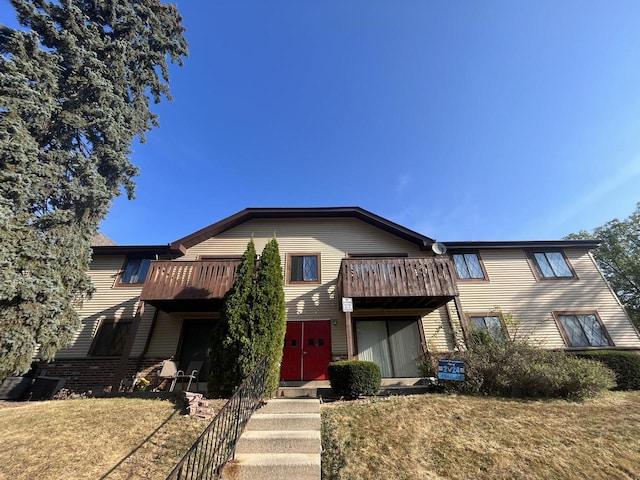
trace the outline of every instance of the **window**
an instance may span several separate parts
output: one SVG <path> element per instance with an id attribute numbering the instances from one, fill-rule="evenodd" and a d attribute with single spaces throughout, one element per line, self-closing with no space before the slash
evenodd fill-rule
<path id="1" fill-rule="evenodd" d="M 357 319 L 356 324 L 356 339 L 359 359 L 377 363 L 380 367 L 383 378 L 404 377 L 419 377 L 416 360 L 424 354 L 420 332 L 419 319 L 403 317 L 374 317 L 366 319 Z"/>
<path id="2" fill-rule="evenodd" d="M 150 266 L 151 259 L 145 258 L 129 258 L 128 257 L 118 283 L 121 285 L 138 285 L 144 283 Z"/>
<path id="3" fill-rule="evenodd" d="M 288 283 L 292 284 L 299 283 L 320 283 L 320 254 L 288 254 Z"/>
<path id="4" fill-rule="evenodd" d="M 605 328 L 596 313 L 558 313 L 556 317 L 560 326 L 560 329 L 565 341 L 566 345 L 570 347 L 589 347 L 614 346 Z"/>
<path id="5" fill-rule="evenodd" d="M 503 326 L 499 316 L 497 315 L 469 315 L 469 322 L 471 326 L 472 332 L 486 333 L 496 340 L 505 340 L 505 334 Z"/>
<path id="6" fill-rule="evenodd" d="M 90 356 L 118 356 L 122 355 L 132 323 L 132 320 L 103 320 L 98 328 L 91 350 Z"/>
<path id="7" fill-rule="evenodd" d="M 479 254 L 475 253 L 467 253 L 463 254 L 451 254 L 456 268 L 457 275 L 459 279 L 484 279 L 486 278 L 483 267 L 480 260 Z"/>
<path id="8" fill-rule="evenodd" d="M 545 252 L 531 252 L 530 255 L 531 260 L 534 266 L 534 271 L 539 279 L 571 278 L 575 277 L 574 273 L 564 255 L 561 251 L 549 251 Z"/>

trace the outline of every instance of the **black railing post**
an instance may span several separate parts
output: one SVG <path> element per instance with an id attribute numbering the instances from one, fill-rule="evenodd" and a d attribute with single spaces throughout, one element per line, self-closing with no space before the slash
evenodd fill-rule
<path id="1" fill-rule="evenodd" d="M 265 389 L 267 358 L 265 357 L 259 363 L 209 424 L 168 476 L 166 480 L 197 479 L 219 479 L 223 466 L 230 458 L 234 458 L 236 445 L 246 423 L 259 404 Z"/>
<path id="2" fill-rule="evenodd" d="M 239 435 L 240 425 L 242 422 L 242 413 L 243 397 L 244 389 L 247 387 L 244 385 L 238 390 L 238 405 L 235 426 L 234 438 L 232 446 L 231 459 L 235 458 L 235 450 Z"/>

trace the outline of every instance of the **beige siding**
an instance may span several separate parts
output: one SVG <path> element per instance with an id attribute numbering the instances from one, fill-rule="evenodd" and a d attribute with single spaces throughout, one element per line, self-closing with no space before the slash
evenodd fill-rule
<path id="1" fill-rule="evenodd" d="M 459 344 L 463 344 L 464 341 L 458 318 L 455 312 L 455 307 L 452 301 L 448 304 L 422 317 L 422 322 L 425 334 L 425 339 L 427 343 L 427 348 L 442 351 L 451 351 L 456 349 L 456 339 Z"/>
<path id="2" fill-rule="evenodd" d="M 498 307 L 504 312 L 512 314 L 519 323 L 518 335 L 529 336 L 548 348 L 560 348 L 565 346 L 551 312 L 566 310 L 597 311 L 617 347 L 640 348 L 640 338 L 597 268 L 592 256 L 585 250 L 566 250 L 567 255 L 579 279 L 536 281 L 523 250 L 509 249 L 505 250 L 484 250 L 480 253 L 489 278 L 489 282 L 459 282 L 460 300 L 464 313 L 486 313 Z M 283 261 L 283 276 L 288 253 L 321 253 L 321 284 L 284 285 L 288 320 L 330 320 L 332 327 L 332 349 L 334 356 L 346 355 L 345 317 L 340 310 L 336 284 L 341 260 L 349 253 L 429 255 L 413 244 L 356 219 L 253 219 L 188 249 L 183 259 L 195 260 L 203 256 L 241 256 L 250 238 L 254 239 L 258 254 L 275 234 Z M 58 358 L 86 357 L 101 318 L 134 318 L 141 288 L 113 288 L 116 277 L 124 261 L 124 256 L 103 256 L 95 258 L 91 265 L 90 275 L 96 288 L 93 298 L 85 300 L 80 311 L 84 327 L 77 334 L 72 346 L 59 352 Z M 440 350 L 455 349 L 455 339 L 462 342 L 462 334 L 454 301 L 422 317 L 426 341 Z M 166 358 L 177 353 L 184 318 L 202 318 L 206 315 L 159 312 L 147 356 Z M 142 354 L 156 308 L 147 305 L 131 355 Z M 380 315 L 417 314 L 417 312 L 388 311 L 356 312 Z"/>
<path id="3" fill-rule="evenodd" d="M 85 299 L 79 309 L 79 314 L 82 321 L 82 326 L 75 336 L 70 346 L 57 352 L 57 358 L 74 358 L 85 357 L 88 353 L 101 319 L 133 319 L 138 306 L 138 298 L 142 288 L 113 288 L 116 278 L 125 260 L 125 256 L 97 256 L 92 260 L 89 273 L 95 288 L 95 292 L 90 299 Z M 142 352 L 155 309 L 148 305 L 142 317 L 135 343 L 131 355 L 138 355 Z"/>
<path id="4" fill-rule="evenodd" d="M 640 338 L 613 294 L 599 272 L 591 255 L 585 250 L 565 250 L 567 257 L 577 275 L 578 279 L 564 279 L 536 281 L 524 251 L 520 250 L 484 250 L 480 252 L 490 282 L 459 282 L 460 300 L 465 314 L 490 312 L 498 306 L 503 312 L 512 314 L 519 327 L 510 327 L 510 333 L 531 338 L 547 348 L 561 348 L 565 346 L 558 328 L 551 314 L 555 311 L 597 311 L 617 347 L 640 347 Z"/>
<path id="5" fill-rule="evenodd" d="M 321 253 L 321 284 L 284 286 L 288 320 L 332 320 L 332 350 L 335 355 L 346 355 L 346 339 L 344 315 L 340 311 L 336 288 L 336 283 L 341 260 L 349 253 L 391 253 L 420 255 L 420 249 L 415 245 L 359 220 L 353 219 L 317 219 L 280 219 L 276 220 L 262 219 L 251 220 L 219 235 L 206 240 L 188 249 L 183 259 L 194 260 L 206 255 L 230 256 L 243 254 L 250 239 L 254 239 L 256 250 L 260 253 L 268 241 L 275 235 L 279 244 L 284 273 L 287 253 Z M 155 344 L 164 345 L 168 349 L 180 328 L 176 322 L 168 326 L 169 321 L 163 317 L 154 334 L 153 349 Z"/>
<path id="6" fill-rule="evenodd" d="M 164 312 L 160 312 L 158 316 L 155 329 L 146 356 L 152 358 L 168 358 L 177 354 L 179 346 L 183 323 L 185 319 L 197 319 L 210 318 L 213 323 L 219 318 L 219 313 L 199 313 L 171 314 Z"/>

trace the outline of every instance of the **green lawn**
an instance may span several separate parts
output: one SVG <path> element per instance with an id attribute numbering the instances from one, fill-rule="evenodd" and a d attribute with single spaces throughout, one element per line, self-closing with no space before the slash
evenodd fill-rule
<path id="1" fill-rule="evenodd" d="M 323 480 L 392 479 L 457 479 L 461 480 L 476 479 L 640 479 L 640 392 L 617 392 L 582 402 L 571 402 L 559 400 L 541 401 L 527 401 L 447 395 L 427 395 L 327 404 L 322 408 L 323 464 Z"/>

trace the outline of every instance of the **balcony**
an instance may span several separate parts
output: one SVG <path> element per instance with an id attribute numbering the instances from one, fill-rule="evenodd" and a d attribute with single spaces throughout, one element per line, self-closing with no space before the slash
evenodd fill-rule
<path id="1" fill-rule="evenodd" d="M 338 278 L 338 283 L 342 296 L 354 298 L 354 308 L 403 308 L 432 310 L 441 306 L 459 294 L 453 274 L 453 265 L 448 257 L 393 257 L 391 258 L 363 258 L 343 259 Z"/>
<path id="2" fill-rule="evenodd" d="M 223 297 L 232 287 L 240 261 L 226 261 L 204 260 L 202 261 L 152 261 L 151 265 L 141 293 L 140 299 L 167 312 L 201 312 L 220 311 Z"/>

